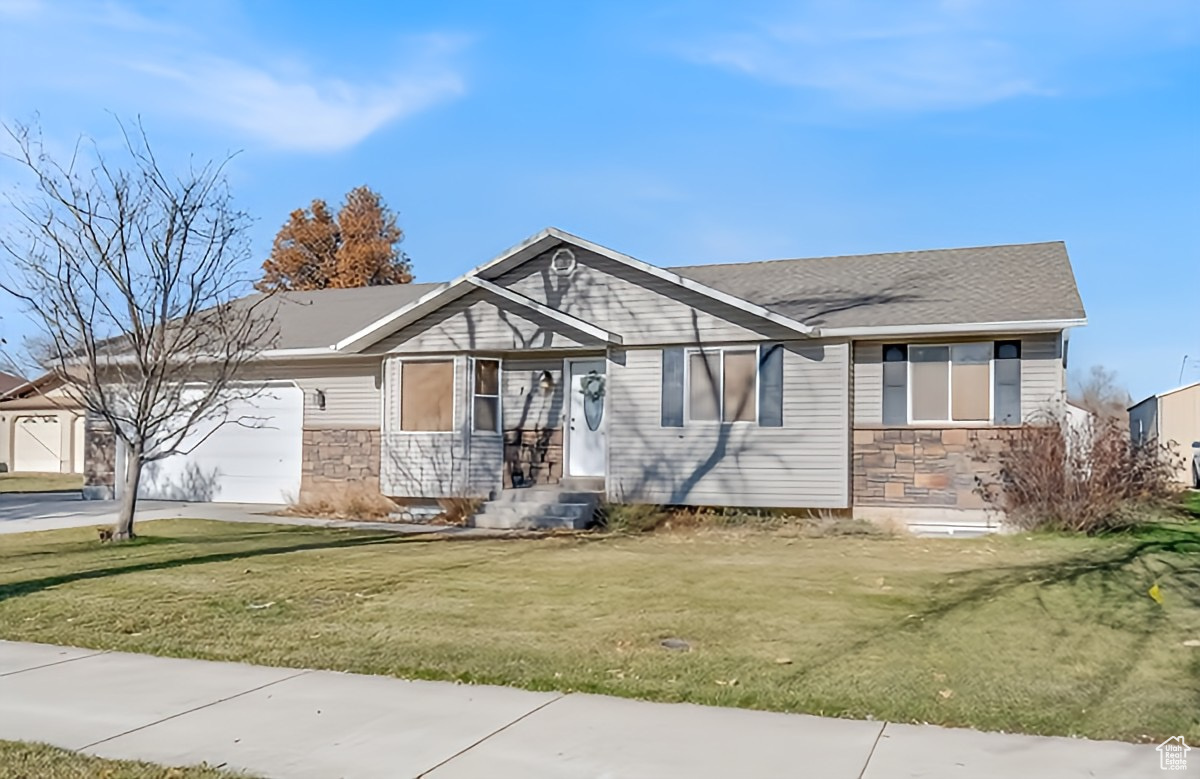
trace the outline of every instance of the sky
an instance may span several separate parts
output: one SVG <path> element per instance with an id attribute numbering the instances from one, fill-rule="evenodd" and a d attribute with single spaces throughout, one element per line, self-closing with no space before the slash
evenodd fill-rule
<path id="1" fill-rule="evenodd" d="M 254 216 L 252 242 L 258 264 L 290 211 L 319 197 L 334 202 L 360 183 L 374 187 L 398 213 L 418 281 L 449 280 L 550 224 L 661 266 L 1061 240 L 1068 246 L 1090 323 L 1072 334 L 1072 371 L 1104 364 L 1137 399 L 1200 377 L 1200 6 L 1196 0 L 839 0 L 835 2 L 357 3 L 209 0 L 205 3 L 0 0 L 0 122 L 38 120 L 52 149 L 69 149 L 82 133 L 103 146 L 116 139 L 116 117 L 141 118 L 157 156 L 168 165 L 238 153 L 228 171 L 238 204 Z M 19 341 L 29 326 L 11 313 L 0 320 L 0 337 Z M 13 182 L 0 164 L 0 186 Z"/>

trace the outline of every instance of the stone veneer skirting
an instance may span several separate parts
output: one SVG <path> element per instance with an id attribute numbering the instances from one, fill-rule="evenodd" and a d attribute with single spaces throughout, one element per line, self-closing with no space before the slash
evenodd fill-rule
<path id="1" fill-rule="evenodd" d="M 855 429 L 853 435 L 853 501 L 856 506 L 935 507 L 975 510 L 987 508 L 977 489 L 977 476 L 992 484 L 999 470 L 998 454 L 1016 432 L 1015 428 L 902 428 L 898 429 Z"/>
<path id="2" fill-rule="evenodd" d="M 381 454 L 381 434 L 379 430 L 364 430 L 304 429 L 303 434 L 303 444 L 301 492 L 307 492 L 322 485 L 352 481 L 363 482 L 375 489 L 379 489 Z"/>
<path id="3" fill-rule="evenodd" d="M 561 481 L 563 474 L 563 432 L 561 428 L 544 428 L 537 427 L 507 430 L 504 435 L 504 484 L 505 488 L 532 486 L 540 484 L 555 484 Z"/>
<path id="4" fill-rule="evenodd" d="M 116 467 L 116 437 L 108 423 L 89 413 L 85 420 L 84 472 L 84 486 L 82 491 L 84 499 L 112 499 L 115 493 Z"/>

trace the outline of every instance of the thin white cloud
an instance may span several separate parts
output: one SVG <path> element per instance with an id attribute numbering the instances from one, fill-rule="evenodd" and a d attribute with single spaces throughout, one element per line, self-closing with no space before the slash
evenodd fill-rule
<path id="1" fill-rule="evenodd" d="M 150 77 L 179 87 L 166 101 L 175 111 L 205 120 L 217 120 L 283 150 L 332 151 L 353 146 L 392 121 L 402 119 L 464 92 L 462 78 L 450 71 L 393 75 L 389 84 L 358 85 L 339 79 L 299 79 L 275 74 L 231 60 L 208 58 L 192 62 L 187 69 L 169 68 L 149 61 L 135 64 L 134 69 Z"/>
<path id="2" fill-rule="evenodd" d="M 1061 66 L 1073 58 L 1084 59 L 1095 49 L 1110 54 L 1113 40 L 1153 30 L 1163 40 L 1195 25 L 1195 8 L 1169 0 L 1149 0 L 1132 15 L 1101 1 L 1050 7 L 1043 4 L 973 0 L 928 0 L 902 3 L 869 1 L 801 4 L 787 16 L 725 25 L 723 32 L 698 35 L 678 49 L 686 59 L 826 97 L 832 105 L 849 109 L 923 111 L 969 108 L 1025 96 L 1047 96 L 1063 92 Z"/>
<path id="3" fill-rule="evenodd" d="M 19 82 L 8 82 L 6 103 L 31 102 L 34 109 L 49 96 L 87 101 L 124 113 L 174 117 L 227 129 L 236 143 L 248 142 L 288 151 L 328 152 L 352 147 L 390 123 L 399 121 L 465 93 L 464 79 L 455 63 L 468 42 L 463 36 L 437 34 L 407 37 L 404 41 L 405 62 L 376 69 L 362 79 L 323 72 L 319 74 L 294 53 L 272 52 L 259 42 L 232 35 L 227 28 L 208 35 L 202 25 L 150 17 L 128 5 L 114 3 L 49 6 L 30 0 L 0 0 L 0 14 L 7 17 L 0 54 L 0 71 L 23 74 Z"/>

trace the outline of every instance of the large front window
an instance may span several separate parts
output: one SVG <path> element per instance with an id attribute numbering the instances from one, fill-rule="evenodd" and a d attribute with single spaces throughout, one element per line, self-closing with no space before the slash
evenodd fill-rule
<path id="1" fill-rule="evenodd" d="M 883 423 L 888 424 L 949 423 L 988 423 L 1015 424 L 1020 422 L 1020 341 L 991 341 L 945 344 L 893 344 L 883 346 Z"/>
<path id="2" fill-rule="evenodd" d="M 445 432 L 453 430 L 454 382 L 454 362 L 449 360 L 439 361 L 404 361 L 401 365 L 401 384 L 400 429 L 407 432 Z"/>

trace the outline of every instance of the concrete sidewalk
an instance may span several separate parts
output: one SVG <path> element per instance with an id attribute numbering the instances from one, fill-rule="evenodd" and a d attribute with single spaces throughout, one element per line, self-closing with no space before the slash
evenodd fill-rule
<path id="1" fill-rule="evenodd" d="M 413 681 L 379 677 L 186 660 L 0 641 L 0 739 L 40 741 L 104 756 L 179 765 L 207 762 L 270 777 L 405 777 L 514 779 L 620 777 L 807 777 L 849 779 L 1039 777 L 1132 779 L 1163 776 L 1154 746 L 1012 735 L 676 704 L 656 704 L 593 695 L 527 692 L 510 688 Z M 1173 776 L 1200 776 L 1200 764 Z"/>

